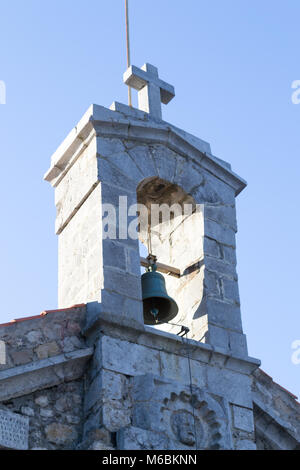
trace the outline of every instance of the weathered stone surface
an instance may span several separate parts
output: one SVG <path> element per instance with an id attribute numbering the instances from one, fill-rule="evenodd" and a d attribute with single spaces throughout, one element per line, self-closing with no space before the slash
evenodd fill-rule
<path id="1" fill-rule="evenodd" d="M 6 350 L 6 343 L 4 341 L 0 340 L 0 369 L 2 365 L 6 365 L 8 360 Z"/>
<path id="2" fill-rule="evenodd" d="M 122 295 L 123 295 L 139 300 L 141 299 L 141 282 L 139 277 L 131 275 L 125 272 L 122 273 L 108 268 L 105 271 L 105 276 L 104 285 L 106 289 L 117 292 Z"/>
<path id="3" fill-rule="evenodd" d="M 218 347 L 225 348 L 225 349 L 229 348 L 229 337 L 228 330 L 220 326 L 217 326 L 210 324 L 208 328 L 207 335 L 206 335 L 208 343 Z"/>
<path id="4" fill-rule="evenodd" d="M 135 249 L 127 248 L 126 251 L 126 270 L 127 272 L 136 276 L 140 276 L 141 271 L 140 270 L 140 252 Z"/>
<path id="5" fill-rule="evenodd" d="M 138 181 L 143 178 L 143 174 L 136 163 L 134 159 L 132 159 L 129 152 L 123 151 L 122 152 L 114 153 L 107 158 L 107 161 L 117 168 L 123 172 L 126 178 L 128 177 L 133 180 Z"/>
<path id="6" fill-rule="evenodd" d="M 22 415 L 23 414 L 27 416 L 31 416 L 31 418 L 35 414 L 33 409 L 31 407 L 25 406 L 21 408 Z"/>
<path id="7" fill-rule="evenodd" d="M 237 227 L 236 216 L 235 207 L 227 205 L 217 205 L 205 204 L 205 217 L 214 220 L 214 221 L 227 226 L 231 228 L 235 231 L 237 231 Z"/>
<path id="8" fill-rule="evenodd" d="M 117 436 L 117 443 L 118 449 L 123 450 L 169 450 L 169 442 L 167 438 L 162 434 L 138 428 L 132 426 L 118 431 Z"/>
<path id="9" fill-rule="evenodd" d="M 235 231 L 229 228 L 210 219 L 205 219 L 205 232 L 206 236 L 217 241 L 218 242 L 223 244 L 234 248 L 235 246 Z"/>
<path id="10" fill-rule="evenodd" d="M 26 337 L 30 343 L 36 344 L 40 344 L 42 342 L 42 338 L 43 336 L 41 331 L 39 330 L 31 330 L 26 336 Z"/>
<path id="11" fill-rule="evenodd" d="M 191 192 L 191 193 L 195 200 L 198 204 L 211 203 L 217 203 L 222 202 L 222 200 L 211 184 L 208 182 L 206 178 L 205 177 L 204 183 L 194 188 Z"/>
<path id="12" fill-rule="evenodd" d="M 28 448 L 29 419 L 28 418 L 12 412 L 6 410 L 0 409 L 0 448 L 3 447 L 3 448 L 21 450 L 27 450 Z"/>
<path id="13" fill-rule="evenodd" d="M 47 426 L 45 430 L 47 439 L 52 443 L 62 445 L 60 444 L 64 444 L 72 442 L 77 439 L 77 434 L 74 428 L 70 426 L 59 423 L 53 423 Z"/>
<path id="14" fill-rule="evenodd" d="M 206 366 L 196 361 L 190 360 L 190 362 L 187 354 L 183 354 L 183 356 L 161 352 L 160 356 L 161 364 L 161 373 L 162 377 L 176 381 L 180 383 L 187 384 L 190 382 L 190 373 L 189 366 L 191 370 L 194 385 L 199 386 L 206 386 Z"/>
<path id="15" fill-rule="evenodd" d="M 148 374 L 132 378 L 132 421 L 133 429 L 141 429 L 148 432 L 150 437 L 154 431 L 160 438 L 160 442 L 155 442 L 157 449 L 161 449 L 161 440 L 167 441 L 168 449 L 188 450 L 195 449 L 224 448 L 228 449 L 232 447 L 226 419 L 226 414 L 218 402 L 199 388 L 194 387 L 192 395 L 190 386 L 184 386 L 176 381 L 168 381 Z M 142 445 L 144 443 L 131 441 L 124 444 L 120 441 L 120 445 L 128 445 L 123 449 L 130 449 L 130 446 Z M 148 449 L 152 448 L 144 432 L 139 434 L 146 438 Z M 131 428 L 127 428 L 125 435 L 131 435 Z M 123 433 L 121 429 L 121 438 Z"/>
<path id="16" fill-rule="evenodd" d="M 102 249 L 101 244 L 96 241 L 101 240 L 102 236 L 101 215 L 101 187 L 98 185 L 80 208 L 74 215 L 59 236 L 58 246 L 59 256 L 58 266 L 59 270 L 58 275 L 58 281 L 59 293 L 58 304 L 60 308 L 69 307 L 70 305 L 77 304 L 99 300 L 103 281 L 101 270 L 102 262 Z"/>
<path id="17" fill-rule="evenodd" d="M 80 424 L 81 422 L 82 417 L 80 416 L 75 416 L 67 414 L 66 417 L 67 423 L 70 424 Z"/>
<path id="18" fill-rule="evenodd" d="M 50 342 L 58 338 L 61 338 L 62 334 L 63 327 L 60 323 L 56 322 L 53 318 L 53 322 L 42 325 L 42 330 L 43 334 L 47 341 L 45 342 Z"/>
<path id="19" fill-rule="evenodd" d="M 110 160 L 98 157 L 97 159 L 98 165 L 98 177 L 99 181 L 109 184 L 111 184 L 119 189 L 119 193 L 124 187 L 129 191 L 134 192 L 136 188 L 136 184 L 134 180 L 130 176 L 126 174 L 126 168 L 120 168 L 112 164 Z"/>
<path id="20" fill-rule="evenodd" d="M 101 389 L 101 393 L 105 401 L 112 401 L 112 400 L 121 402 L 122 398 L 125 398 L 126 386 L 126 379 L 123 374 L 115 373 L 111 371 L 102 369 L 101 377 L 102 381 L 101 383 L 102 387 Z"/>
<path id="21" fill-rule="evenodd" d="M 121 408 L 120 409 L 116 407 L 111 403 L 103 406 L 102 414 L 103 416 L 103 424 L 109 431 L 114 432 L 118 431 L 121 427 L 125 427 L 130 425 L 131 419 L 131 409 L 125 409 L 120 404 Z"/>
<path id="22" fill-rule="evenodd" d="M 241 303 L 240 302 L 238 283 L 234 281 L 227 279 L 222 279 L 222 286 L 224 298 L 237 304 Z"/>
<path id="23" fill-rule="evenodd" d="M 230 205 L 235 205 L 235 192 L 232 186 L 223 181 L 217 178 L 213 175 L 208 172 L 202 171 L 205 176 L 205 183 L 204 187 L 206 190 L 206 196 L 211 196 L 213 192 L 213 197 L 209 198 L 207 197 L 203 202 L 220 203 Z"/>
<path id="24" fill-rule="evenodd" d="M 177 155 L 169 149 L 164 146 L 160 145 L 156 145 L 151 147 L 150 151 L 154 161 L 159 177 L 165 180 L 172 182 L 174 181 L 175 174 L 177 161 L 176 160 Z"/>
<path id="25" fill-rule="evenodd" d="M 43 409 L 43 407 L 40 411 L 40 416 L 42 416 L 44 418 L 49 418 L 53 417 L 54 413 L 51 409 Z"/>
<path id="26" fill-rule="evenodd" d="M 159 363 L 159 352 L 154 352 L 140 345 L 107 337 L 105 337 L 101 340 L 102 344 L 102 363 L 104 368 L 108 369 L 128 375 L 136 375 L 148 373 L 152 373 L 155 375 L 159 375 L 160 366 Z"/>
<path id="27" fill-rule="evenodd" d="M 102 383 L 102 375 L 99 371 L 88 385 L 84 399 L 84 406 L 85 414 L 88 415 L 92 409 L 99 402 L 101 397 Z M 100 422 L 97 423 L 100 424 Z"/>
<path id="28" fill-rule="evenodd" d="M 218 273 L 220 277 L 221 276 L 223 277 L 225 276 L 231 279 L 233 279 L 237 280 L 237 275 L 236 271 L 235 266 L 229 263 L 228 263 L 221 259 L 217 259 L 213 257 L 209 256 L 206 256 L 204 261 L 205 267 L 207 270 Z"/>
<path id="29" fill-rule="evenodd" d="M 241 356 L 248 356 L 248 352 L 246 336 L 243 334 L 237 332 L 231 331 L 230 330 L 228 334 L 229 338 L 229 345 L 230 349 L 233 353 L 234 354 Z"/>
<path id="30" fill-rule="evenodd" d="M 48 406 L 49 400 L 48 401 L 48 396 L 44 395 L 40 395 L 42 396 L 39 396 L 35 399 L 35 403 L 41 407 L 43 408 L 47 406 Z"/>
<path id="31" fill-rule="evenodd" d="M 204 278 L 204 285 L 210 295 L 220 296 L 220 286 L 218 280 L 218 279 L 215 273 L 210 273 L 212 272 L 207 271 Z"/>
<path id="32" fill-rule="evenodd" d="M 233 417 L 234 427 L 241 430 L 249 432 L 253 432 L 254 430 L 253 410 L 233 405 Z"/>
<path id="33" fill-rule="evenodd" d="M 236 251 L 235 249 L 227 246 L 222 246 L 222 250 L 224 261 L 233 264 L 234 266 L 237 264 Z"/>
<path id="34" fill-rule="evenodd" d="M 85 200 L 91 193 L 98 181 L 97 176 L 97 168 L 96 147 L 95 142 L 85 149 L 76 161 L 71 167 L 63 179 L 57 187 L 55 193 L 55 202 L 57 211 L 56 224 L 56 233 L 60 233 L 64 228 L 72 217 L 78 210 Z M 81 178 L 84 173 L 85 177 Z"/>
<path id="35" fill-rule="evenodd" d="M 129 155 L 132 157 L 143 173 L 143 176 L 146 177 L 150 175 L 155 175 L 157 172 L 152 155 L 150 149 L 148 145 L 139 145 L 136 141 L 134 146 L 128 150 Z M 126 142 L 126 146 L 128 147 L 128 143 Z"/>
<path id="36" fill-rule="evenodd" d="M 89 446 L 88 450 L 93 450 L 97 451 L 106 450 L 115 450 L 115 449 L 107 444 L 100 441 L 95 441 Z"/>
<path id="37" fill-rule="evenodd" d="M 105 266 L 110 267 L 115 267 L 121 270 L 126 271 L 126 259 L 125 248 L 123 244 L 119 242 L 114 240 L 107 239 L 103 241 L 103 262 Z"/>
<path id="38" fill-rule="evenodd" d="M 188 383 L 190 380 L 189 371 L 189 367 L 188 358 L 177 355 L 160 352 L 161 366 L 161 375 L 164 377 L 169 378 L 175 381 L 178 381 L 182 383 Z"/>
<path id="39" fill-rule="evenodd" d="M 217 326 L 230 329 L 238 332 L 242 333 L 242 327 L 240 310 L 239 306 L 229 303 L 215 299 L 207 298 L 204 303 L 202 308 L 208 316 L 210 322 Z"/>
<path id="40" fill-rule="evenodd" d="M 33 357 L 33 350 L 31 349 L 26 349 L 28 350 L 12 351 L 11 353 L 11 357 L 15 366 L 17 366 L 25 364 L 31 362 L 31 361 Z"/>
<path id="41" fill-rule="evenodd" d="M 35 351 L 39 359 L 44 359 L 53 356 L 58 355 L 60 351 L 60 349 L 57 343 L 58 342 L 53 341 L 53 342 L 43 344 L 38 346 Z"/>
<path id="42" fill-rule="evenodd" d="M 45 359 L 21 366 L 6 370 L 0 371 L 0 400 L 2 401 L 28 394 L 46 388 L 57 385 L 65 381 L 75 380 L 82 376 L 85 369 L 85 365 L 92 354 L 92 348 L 85 349 Z"/>
<path id="43" fill-rule="evenodd" d="M 141 299 L 139 300 L 130 298 L 125 294 L 121 295 L 120 293 L 108 291 L 107 289 L 102 292 L 101 303 L 88 306 L 88 310 L 87 323 L 93 323 L 93 318 L 97 319 L 100 314 L 106 316 L 106 318 L 110 318 L 115 319 L 116 322 L 121 325 L 129 325 L 133 326 L 139 324 L 142 328 L 144 324 Z M 125 278 L 127 274 L 123 274 Z"/>
<path id="44" fill-rule="evenodd" d="M 130 424 L 131 416 L 131 400 L 128 391 L 128 380 L 124 375 L 103 369 L 98 378 L 94 379 L 89 391 L 90 401 L 86 400 L 86 409 L 97 406 L 102 408 L 102 425 L 111 432 L 115 432 L 121 427 L 125 427 Z"/>
<path id="45" fill-rule="evenodd" d="M 43 448 L 51 450 L 60 449 L 75 449 L 77 436 L 81 435 L 82 429 L 82 408 L 83 382 L 79 381 L 64 383 L 60 385 L 43 390 L 43 396 L 39 391 L 16 398 L 11 399 L 7 402 L 3 404 L 14 412 L 22 413 L 24 419 L 28 420 L 28 416 L 30 416 L 30 425 L 28 435 L 28 449 Z M 67 440 L 64 444 L 59 440 L 55 443 L 50 441 L 47 436 L 46 428 L 54 423 L 69 426 L 75 430 L 74 439 Z M 61 397 L 67 399 L 69 405 L 70 411 L 60 411 L 54 406 Z M 48 407 L 40 407 L 45 404 Z M 52 430 L 50 426 L 49 432 Z"/>
<path id="46" fill-rule="evenodd" d="M 108 291 L 103 291 L 103 302 L 99 303 L 93 303 L 88 306 L 87 324 L 85 328 L 85 332 L 88 336 L 89 332 L 96 333 L 97 331 L 97 327 L 102 321 L 116 324 L 125 328 L 129 327 L 143 331 L 144 330 L 143 307 L 142 301 L 135 300 L 125 296 L 122 297 Z M 110 298 L 118 306 L 122 306 L 116 310 L 109 302 Z M 123 312 L 121 316 L 119 315 L 119 311 Z"/>
<path id="47" fill-rule="evenodd" d="M 256 444 L 252 441 L 246 439 L 242 439 L 238 441 L 237 440 L 236 449 L 237 450 L 256 450 Z"/>
<path id="48" fill-rule="evenodd" d="M 223 396 L 231 403 L 245 407 L 252 408 L 251 379 L 247 375 L 236 373 L 232 371 L 215 367 L 208 367 L 207 373 L 208 381 L 208 388 L 212 393 L 216 393 Z"/>
<path id="49" fill-rule="evenodd" d="M 69 410 L 72 409 L 73 400 L 73 396 L 72 398 L 68 396 L 62 396 L 56 401 L 55 406 L 56 409 L 61 412 L 64 412 Z"/>
<path id="50" fill-rule="evenodd" d="M 257 441 L 257 446 L 259 450 L 270 449 L 297 449 L 300 441 L 300 407 L 296 397 L 274 382 L 274 380 L 259 368 L 254 374 L 252 386 L 254 409 L 254 416 Z"/>
<path id="51" fill-rule="evenodd" d="M 219 245 L 216 241 L 205 236 L 204 239 L 204 251 L 205 255 L 207 255 L 218 258 L 221 258 L 221 254 Z"/>
<path id="52" fill-rule="evenodd" d="M 99 155 L 103 157 L 109 157 L 112 155 L 117 154 L 124 151 L 125 148 L 123 143 L 120 139 L 114 138 L 109 138 L 97 137 L 97 147 Z"/>
<path id="53" fill-rule="evenodd" d="M 75 350 L 84 348 L 84 339 L 82 338 L 78 338 L 78 336 L 68 336 L 66 337 L 65 337 L 61 343 L 62 343 L 62 350 L 65 352 L 70 352 Z"/>

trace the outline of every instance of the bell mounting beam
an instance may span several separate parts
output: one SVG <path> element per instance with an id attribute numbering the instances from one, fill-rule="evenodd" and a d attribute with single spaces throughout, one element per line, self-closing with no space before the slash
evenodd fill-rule
<path id="1" fill-rule="evenodd" d="M 178 268 L 172 267 L 168 265 L 161 263 L 158 262 L 156 263 L 157 267 L 157 271 L 161 272 L 162 273 L 171 275 L 175 277 L 180 278 L 181 274 L 180 270 Z M 141 266 L 146 267 L 146 269 L 149 265 L 149 261 L 147 259 L 147 258 L 142 257 L 141 256 L 140 261 Z"/>

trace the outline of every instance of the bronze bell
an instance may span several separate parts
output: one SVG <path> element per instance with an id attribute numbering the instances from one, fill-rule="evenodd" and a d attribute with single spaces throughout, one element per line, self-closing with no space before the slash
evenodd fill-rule
<path id="1" fill-rule="evenodd" d="M 141 279 L 142 285 L 142 294 L 144 314 L 144 320 L 145 324 L 152 325 L 165 323 L 173 319 L 178 314 L 178 307 L 174 299 L 168 296 L 165 285 L 165 279 L 160 273 L 156 272 L 157 267 L 154 263 L 151 268 L 152 270 L 143 274 Z"/>

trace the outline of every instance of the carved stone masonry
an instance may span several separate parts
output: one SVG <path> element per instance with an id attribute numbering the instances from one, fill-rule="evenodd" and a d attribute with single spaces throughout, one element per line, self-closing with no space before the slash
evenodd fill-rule
<path id="1" fill-rule="evenodd" d="M 134 377 L 131 382 L 131 390 L 133 406 L 132 426 L 120 430 L 117 434 L 118 445 L 120 449 L 190 450 L 195 449 L 232 449 L 232 443 L 229 438 L 227 409 L 225 404 L 219 396 L 220 403 L 211 395 L 193 386 L 193 394 L 188 387 L 148 374 L 144 376 Z"/>
<path id="2" fill-rule="evenodd" d="M 22 416 L 12 412 L 4 410 L 0 410 L 0 448 L 20 450 L 28 450 L 29 421 L 29 417 Z"/>

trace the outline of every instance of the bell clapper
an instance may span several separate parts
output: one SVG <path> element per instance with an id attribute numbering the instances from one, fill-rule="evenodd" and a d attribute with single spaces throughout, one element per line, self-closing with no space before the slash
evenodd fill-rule
<path id="1" fill-rule="evenodd" d="M 155 255 L 149 254 L 147 258 L 149 262 L 149 265 L 147 269 L 148 272 L 154 272 L 157 270 L 157 266 L 156 261 L 157 263 L 157 258 Z M 153 315 L 156 325 L 158 323 L 158 319 L 159 309 L 157 309 L 153 304 L 153 306 L 150 311 L 151 315 Z"/>
<path id="2" fill-rule="evenodd" d="M 150 311 L 151 315 L 153 315 L 154 318 L 156 323 L 158 322 L 157 317 L 159 313 L 159 310 L 158 309 L 153 307 Z"/>

